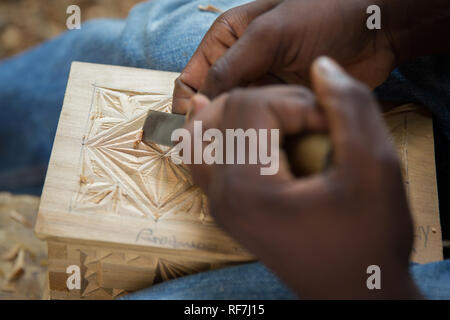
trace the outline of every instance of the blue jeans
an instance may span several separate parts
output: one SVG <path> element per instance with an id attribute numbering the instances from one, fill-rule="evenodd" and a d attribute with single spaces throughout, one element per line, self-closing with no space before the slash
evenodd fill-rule
<path id="1" fill-rule="evenodd" d="M 198 11 L 198 5 L 204 5 L 206 1 L 170 0 L 155 0 L 135 6 L 126 20 L 97 20 L 85 23 L 80 30 L 72 30 L 29 51 L 0 63 L 0 141 L 2 155 L 0 159 L 0 189 L 20 193 L 31 193 L 40 194 L 52 146 L 71 62 L 78 61 L 129 66 L 171 71 L 181 71 L 216 17 L 216 13 Z M 195 275 L 167 282 L 127 297 L 132 298 L 165 299 L 174 298 L 220 298 L 249 299 L 296 298 L 268 269 L 258 263 L 254 263 Z M 444 152 L 437 149 L 437 167 L 448 174 L 448 143 L 450 135 L 450 60 L 448 56 L 421 58 L 394 71 L 387 82 L 375 90 L 381 99 L 397 102 L 419 102 L 429 107 L 436 118 Z M 430 298 L 450 298 L 450 261 L 412 266 L 411 273 L 426 296 Z M 207 0 L 212 4 L 224 10 L 249 1 L 237 0 Z M 439 167 L 439 159 L 443 159 Z"/>
<path id="2" fill-rule="evenodd" d="M 298 299 L 299 298 L 269 270 L 263 264 L 256 262 L 192 275 L 165 282 L 120 298 L 124 300 L 160 300 L 173 299 L 177 300 L 186 299 L 203 300 L 207 299 L 228 300 L 258 300 L 281 299 Z M 450 260 L 420 265 L 413 262 L 410 267 L 410 273 L 423 295 L 429 299 L 450 299 Z"/>

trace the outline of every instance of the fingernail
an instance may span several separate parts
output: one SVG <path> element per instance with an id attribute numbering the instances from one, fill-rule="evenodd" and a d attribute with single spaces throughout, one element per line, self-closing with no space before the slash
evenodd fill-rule
<path id="1" fill-rule="evenodd" d="M 198 93 L 191 97 L 189 107 L 188 105 L 186 116 L 186 121 L 190 121 L 193 116 L 199 111 L 209 104 L 210 100 L 205 96 L 201 94 Z"/>
<path id="2" fill-rule="evenodd" d="M 333 60 L 327 57 L 323 56 L 318 58 L 317 58 L 315 62 L 316 68 L 317 71 L 328 80 L 335 81 L 342 80 L 346 75 L 344 70 Z"/>
<path id="3" fill-rule="evenodd" d="M 209 104 L 210 100 L 205 96 L 202 94 L 198 93 L 193 96 L 192 95 L 191 101 L 195 108 L 202 108 L 208 104 Z"/>

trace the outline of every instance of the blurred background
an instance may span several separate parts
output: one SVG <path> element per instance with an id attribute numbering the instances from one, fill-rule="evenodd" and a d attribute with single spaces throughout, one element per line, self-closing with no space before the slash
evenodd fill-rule
<path id="1" fill-rule="evenodd" d="M 21 52 L 39 43 L 56 36 L 66 30 L 66 18 L 67 20 L 66 8 L 73 4 L 82 7 L 81 17 L 82 21 L 98 18 L 125 18 L 130 10 L 134 5 L 143 0 L 0 0 L 0 60 Z"/>

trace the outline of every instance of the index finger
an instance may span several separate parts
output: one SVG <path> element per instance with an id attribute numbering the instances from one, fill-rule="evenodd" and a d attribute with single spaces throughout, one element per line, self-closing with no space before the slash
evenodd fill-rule
<path id="1" fill-rule="evenodd" d="M 189 104 L 189 100 L 202 86 L 211 66 L 240 38 L 251 21 L 277 4 L 281 0 L 264 0 L 252 2 L 238 7 L 230 9 L 218 17 L 206 34 L 197 49 L 184 69 L 176 81 L 173 96 L 173 112 L 183 114 L 187 112 Z"/>

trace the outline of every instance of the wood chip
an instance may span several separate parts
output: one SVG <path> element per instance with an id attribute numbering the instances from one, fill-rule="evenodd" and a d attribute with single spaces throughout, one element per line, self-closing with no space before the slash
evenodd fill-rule
<path id="1" fill-rule="evenodd" d="M 10 261 L 14 260 L 17 256 L 22 246 L 20 243 L 18 243 L 5 252 L 1 257 L 1 259 L 6 261 Z"/>
<path id="2" fill-rule="evenodd" d="M 48 265 L 48 260 L 46 259 L 41 259 L 39 263 L 40 266 L 43 267 L 47 267 Z"/>
<path id="3" fill-rule="evenodd" d="M 16 288 L 16 286 L 15 282 L 7 281 L 6 281 L 2 287 L 2 291 L 10 293 L 15 292 Z"/>
<path id="4" fill-rule="evenodd" d="M 88 183 L 88 178 L 86 176 L 82 175 L 80 175 L 80 182 L 81 184 L 85 184 Z"/>
<path id="5" fill-rule="evenodd" d="M 36 261 L 36 255 L 34 251 L 28 247 L 24 246 L 23 247 L 24 249 L 28 254 L 32 261 Z"/>
<path id="6" fill-rule="evenodd" d="M 224 11 L 210 4 L 209 4 L 205 6 L 203 5 L 199 5 L 198 8 L 199 10 L 204 11 L 212 12 L 221 13 Z"/>
<path id="7" fill-rule="evenodd" d="M 135 150 L 142 141 L 144 131 L 142 130 L 141 129 L 138 133 L 137 132 L 136 139 L 133 144 L 133 147 Z"/>
<path id="8" fill-rule="evenodd" d="M 11 210 L 10 212 L 9 210 L 9 217 L 19 223 L 29 228 L 33 227 L 32 226 L 32 223 L 26 218 L 21 214 L 15 210 Z"/>
<path id="9" fill-rule="evenodd" d="M 26 252 L 25 249 L 21 248 L 14 263 L 14 265 L 11 271 L 8 275 L 7 277 L 7 281 L 12 282 L 10 281 L 15 281 L 21 277 L 24 273 L 25 263 L 25 256 Z"/>

